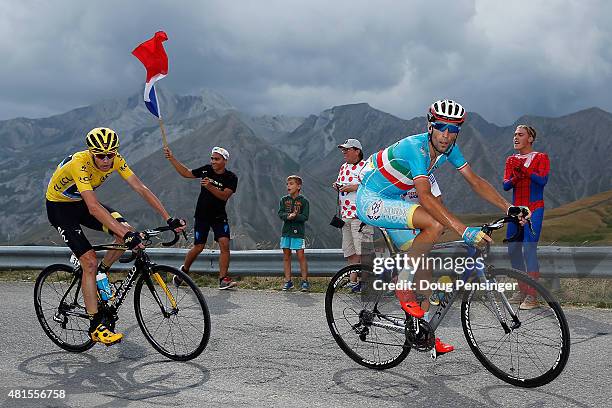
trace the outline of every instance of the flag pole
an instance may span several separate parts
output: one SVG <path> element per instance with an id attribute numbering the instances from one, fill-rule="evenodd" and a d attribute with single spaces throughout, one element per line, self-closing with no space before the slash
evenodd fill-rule
<path id="1" fill-rule="evenodd" d="M 163 123 L 163 121 L 160 117 L 159 119 L 159 124 L 161 131 L 163 147 L 167 147 L 168 146 L 165 129 Z"/>

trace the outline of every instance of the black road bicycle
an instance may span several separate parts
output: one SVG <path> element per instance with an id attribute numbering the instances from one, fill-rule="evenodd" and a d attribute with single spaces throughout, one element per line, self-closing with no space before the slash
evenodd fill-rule
<path id="1" fill-rule="evenodd" d="M 169 266 L 154 264 L 144 250 L 133 251 L 130 259 L 119 261 L 126 263 L 135 261 L 124 280 L 112 283 L 115 290 L 114 296 L 108 301 L 99 300 L 99 309 L 105 316 L 109 327 L 112 331 L 118 319 L 118 310 L 135 282 L 134 301 L 135 316 L 142 332 L 153 348 L 163 355 L 173 360 L 186 361 L 198 357 L 206 347 L 210 334 L 210 316 L 206 302 L 200 290 L 190 277 L 181 271 Z M 62 264 L 53 264 L 42 270 L 36 281 L 34 292 L 34 303 L 37 317 L 44 331 L 53 342 L 63 349 L 72 352 L 84 352 L 95 345 L 88 334 L 89 320 L 85 307 L 81 289 L 82 269 L 76 257 L 72 255 L 71 260 L 73 266 Z M 151 238 L 165 231 L 172 231 L 175 235 L 173 240 L 162 244 L 169 247 L 178 241 L 179 235 L 169 227 L 165 226 L 140 232 L 146 246 L 151 244 Z M 124 245 L 106 244 L 92 247 L 96 251 L 105 250 L 128 249 Z M 178 288 L 173 285 L 172 280 L 176 275 L 183 283 Z"/>
<path id="2" fill-rule="evenodd" d="M 483 259 L 480 265 L 476 264 L 457 277 L 457 282 L 471 283 L 462 286 L 453 284 L 450 291 L 436 291 L 432 296 L 438 298 L 439 305 L 430 307 L 430 320 L 417 319 L 406 313 L 401 308 L 393 290 L 379 290 L 382 282 L 392 282 L 398 270 L 376 275 L 372 267 L 361 264 L 350 265 L 340 270 L 332 279 L 326 292 L 325 304 L 326 318 L 333 337 L 344 352 L 357 363 L 369 368 L 381 370 L 397 366 L 407 357 L 411 348 L 432 353 L 435 359 L 435 332 L 457 298 L 461 300 L 461 320 L 465 337 L 473 353 L 486 369 L 501 380 L 519 387 L 537 387 L 549 383 L 561 373 L 567 363 L 570 351 L 570 332 L 564 313 L 555 297 L 541 284 L 522 272 L 514 269 L 498 268 L 486 263 L 489 247 L 481 250 L 466 245 L 460 240 L 435 245 L 433 249 L 448 249 L 465 248 L 469 257 Z M 541 307 L 530 310 L 521 310 L 517 304 L 511 304 L 511 295 L 527 290 L 535 291 Z M 489 236 L 509 222 L 517 222 L 516 217 L 504 217 L 481 228 Z M 360 275 L 363 289 L 360 293 L 354 293 L 350 284 L 350 276 Z M 385 230 L 381 229 L 387 247 L 392 257 L 403 253 L 396 249 Z"/>

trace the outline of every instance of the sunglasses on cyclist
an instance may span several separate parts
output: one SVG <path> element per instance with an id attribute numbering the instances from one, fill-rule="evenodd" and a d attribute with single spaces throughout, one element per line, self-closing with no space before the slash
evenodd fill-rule
<path id="1" fill-rule="evenodd" d="M 449 133 L 454 133 L 458 134 L 460 132 L 461 128 L 462 127 L 452 124 L 451 124 L 440 122 L 433 122 L 432 125 L 433 128 L 441 132 L 448 130 Z"/>
<path id="2" fill-rule="evenodd" d="M 106 158 L 110 159 L 109 160 L 113 159 L 116 155 L 116 153 L 109 153 L 103 154 L 105 153 L 99 153 L 101 154 L 96 154 L 94 155 L 97 159 L 102 160 L 103 160 Z"/>

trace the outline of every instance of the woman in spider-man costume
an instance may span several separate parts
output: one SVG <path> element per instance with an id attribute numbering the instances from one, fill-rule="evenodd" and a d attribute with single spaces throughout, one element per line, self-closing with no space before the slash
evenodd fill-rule
<path id="1" fill-rule="evenodd" d="M 536 131 L 533 127 L 526 125 L 518 125 L 515 131 L 513 140 L 514 148 L 518 153 L 510 156 L 506 159 L 503 186 L 505 191 L 513 189 L 513 206 L 528 206 L 532 213 L 531 219 L 533 231 L 526 227 L 518 242 L 510 243 L 508 248 L 513 268 L 525 271 L 535 279 L 539 279 L 539 266 L 537 256 L 537 246 L 542 226 L 544 207 L 543 192 L 548 179 L 550 164 L 548 156 L 544 153 L 538 152 L 533 149 L 533 144 L 536 138 Z M 520 309 L 532 309 L 539 306 L 533 289 L 528 287 L 521 287 L 521 291 L 516 293 L 512 300 L 520 303 Z M 508 224 L 507 237 L 511 237 L 517 232 L 516 224 Z"/>

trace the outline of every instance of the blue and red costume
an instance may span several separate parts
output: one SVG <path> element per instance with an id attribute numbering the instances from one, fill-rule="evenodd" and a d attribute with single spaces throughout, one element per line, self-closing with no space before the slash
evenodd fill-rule
<path id="1" fill-rule="evenodd" d="M 547 154 L 534 151 L 523 155 L 515 154 L 508 157 L 505 166 L 503 186 L 504 191 L 513 190 L 512 204 L 516 206 L 526 206 L 533 212 L 531 217 L 533 233 L 526 227 L 517 242 L 510 243 L 508 248 L 513 268 L 527 272 L 535 279 L 539 278 L 539 265 L 537 257 L 537 244 L 539 240 L 543 220 L 544 208 L 543 192 L 550 172 L 550 162 Z M 507 234 L 508 238 L 517 233 L 517 226 L 513 224 L 508 224 Z"/>

